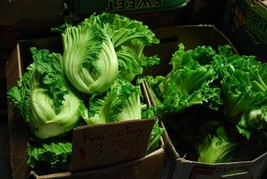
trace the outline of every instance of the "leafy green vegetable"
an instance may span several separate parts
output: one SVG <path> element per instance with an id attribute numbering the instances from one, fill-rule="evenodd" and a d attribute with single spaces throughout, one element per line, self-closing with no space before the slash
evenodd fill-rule
<path id="1" fill-rule="evenodd" d="M 124 78 L 128 80 L 128 81 L 132 81 L 136 75 L 142 74 L 144 68 L 148 68 L 154 65 L 159 64 L 160 59 L 156 56 L 147 57 L 143 52 L 145 47 L 148 46 L 159 43 L 159 39 L 157 39 L 153 31 L 149 29 L 148 25 L 144 25 L 141 21 L 134 20 L 122 15 L 116 14 L 107 13 L 103 13 L 98 16 L 100 20 L 100 24 L 108 29 L 110 33 L 112 42 L 114 46 L 119 62 L 119 66 L 120 72 Z"/>
<path id="2" fill-rule="evenodd" d="M 224 113 L 226 118 L 236 124 L 239 131 L 242 135 L 249 139 L 253 131 L 259 131 L 264 132 L 264 128 L 259 126 L 265 125 L 264 118 L 264 110 L 261 112 L 261 108 L 267 104 L 267 64 L 261 62 L 256 60 L 254 56 L 242 56 L 231 54 L 221 47 L 221 53 L 217 60 L 218 67 L 221 78 L 221 82 L 223 93 Z M 258 119 L 263 118 L 260 120 Z"/>
<path id="3" fill-rule="evenodd" d="M 87 124 L 94 124 L 112 122 L 117 122 L 125 120 L 137 119 L 141 119 L 141 115 L 142 105 L 140 99 L 140 87 L 134 85 L 128 81 L 122 78 L 116 78 L 116 79 L 109 89 L 105 93 L 100 95 L 96 94 L 89 99 L 88 110 L 85 104 L 82 104 L 80 107 L 82 115 Z"/>
<path id="4" fill-rule="evenodd" d="M 63 73 L 61 63 L 62 58 L 60 54 L 54 53 L 50 54 L 48 50 L 38 50 L 35 48 L 31 48 L 34 62 L 28 66 L 27 71 L 23 74 L 22 78 L 18 81 L 18 85 L 8 90 L 7 95 L 14 107 L 30 127 L 33 133 L 38 137 L 43 139 L 53 137 L 64 133 L 73 129 L 78 123 L 80 119 L 80 115 L 78 114 L 79 104 L 81 100 L 79 96 L 68 83 Z"/>
<path id="5" fill-rule="evenodd" d="M 217 52 L 208 46 L 201 46 L 185 51 L 184 44 L 179 44 L 178 50 L 174 52 L 170 62 L 171 70 L 167 72 L 167 75 L 147 76 L 145 78 L 150 87 L 151 95 L 156 105 L 156 112 L 165 125 L 173 143 L 179 153 L 185 153 L 189 158 L 198 161 L 208 163 L 219 163 L 253 159 L 266 150 L 266 127 L 267 117 L 266 108 L 267 96 L 266 92 L 267 86 L 267 64 L 256 60 L 254 56 L 249 56 L 234 54 L 231 46 L 227 45 L 218 46 Z M 220 123 L 212 117 L 207 117 L 205 110 L 191 110 L 194 109 L 199 109 L 199 107 L 208 110 L 212 113 L 216 112 L 224 122 Z M 254 150 L 251 145 L 259 146 L 261 149 Z M 243 151 L 244 155 L 239 155 L 236 151 Z M 209 125 L 199 125 L 204 122 Z M 249 147 L 249 152 L 245 150 Z"/>
<path id="6" fill-rule="evenodd" d="M 153 118 L 155 117 L 154 109 L 144 103 L 138 78 L 143 72 L 144 68 L 148 68 L 159 63 L 159 59 L 156 55 L 148 57 L 143 52 L 145 47 L 151 45 L 159 43 L 159 40 L 149 28 L 140 21 L 132 20 L 124 16 L 116 14 L 103 13 L 99 15 L 93 14 L 81 22 L 74 25 L 66 23 L 51 30 L 60 33 L 62 38 L 63 48 L 62 54 L 58 53 L 49 53 L 47 49 L 39 50 L 35 48 L 31 48 L 34 62 L 27 69 L 28 71 L 24 73 L 17 86 L 9 90 L 8 97 L 19 114 L 23 117 L 33 133 L 37 136 L 38 140 L 29 142 L 28 154 L 29 158 L 28 162 L 31 167 L 37 167 L 39 163 L 49 166 L 53 169 L 68 170 L 69 157 L 71 153 L 71 145 L 70 141 L 65 141 L 66 133 L 71 131 L 74 127 L 81 125 L 87 125 L 136 119 Z M 150 153 L 158 147 L 160 138 L 164 130 L 156 123 L 150 138 L 151 143 L 148 149 Z M 60 137 L 64 138 L 59 141 Z"/>
<path id="7" fill-rule="evenodd" d="M 81 92 L 90 94 L 103 92 L 112 84 L 118 72 L 129 81 L 131 81 L 138 75 L 142 74 L 144 68 L 148 68 L 156 64 L 158 64 L 160 59 L 156 56 L 149 57 L 145 56 L 143 52 L 145 47 L 154 44 L 158 44 L 159 42 L 154 33 L 145 25 L 141 21 L 133 20 L 121 15 L 108 13 L 103 13 L 99 15 L 93 14 L 88 18 L 84 19 L 82 22 L 75 26 L 69 25 L 63 28 L 62 33 L 64 47 L 63 64 L 66 75 L 73 85 Z"/>
<path id="8" fill-rule="evenodd" d="M 257 108 L 265 104 L 266 104 L 267 98 L 266 94 L 267 90 L 266 79 L 267 79 L 266 72 L 266 64 L 261 64 L 261 62 L 256 61 L 254 56 L 237 56 L 239 55 L 224 56 L 222 53 L 217 60 L 219 65 L 219 71 L 222 81 L 221 81 L 224 97 L 224 111 L 226 116 L 236 123 L 240 120 L 240 116 L 244 113 L 254 108 Z"/>
<path id="9" fill-rule="evenodd" d="M 267 126 L 267 106 L 263 106 L 258 109 L 253 109 L 251 110 L 247 113 L 243 113 L 240 120 L 237 125 L 236 125 L 239 132 L 241 134 L 247 138 L 249 140 L 254 133 L 258 133 L 258 134 L 262 135 L 260 139 L 259 137 L 259 140 L 265 140 L 267 136 L 267 130 L 266 132 Z"/>
<path id="10" fill-rule="evenodd" d="M 156 96 L 156 101 L 159 105 L 157 107 L 160 113 L 173 112 L 177 112 L 194 105 L 202 104 L 212 109 L 217 110 L 222 103 L 221 96 L 221 89 L 214 84 L 218 78 L 218 75 L 211 64 L 208 58 L 206 62 L 200 61 L 201 57 L 206 52 L 212 56 L 214 52 L 210 52 L 210 48 L 200 47 L 194 50 L 190 50 L 186 51 L 183 44 L 179 44 L 179 49 L 174 53 L 170 63 L 172 64 L 172 70 L 165 76 L 156 76 L 152 77 L 150 76 L 146 77 L 147 83 L 151 88 L 153 96 Z"/>
<path id="11" fill-rule="evenodd" d="M 87 124 L 97 124 L 113 122 L 118 122 L 127 120 L 151 118 L 154 118 L 155 116 L 154 108 L 149 106 L 143 102 L 140 88 L 140 84 L 134 85 L 130 82 L 122 77 L 118 77 L 108 90 L 104 94 L 98 95 L 93 95 L 89 100 L 88 105 L 88 109 L 83 102 L 80 107 L 81 115 L 83 117 Z M 160 143 L 160 139 L 165 130 L 164 128 L 160 127 L 157 119 L 151 133 L 147 150 L 148 154 L 153 151 L 159 147 Z"/>
<path id="12" fill-rule="evenodd" d="M 63 57 L 62 61 L 64 72 L 69 80 L 80 92 L 88 94 L 101 93 L 108 89 L 115 79 L 118 73 L 118 61 L 114 46 L 110 38 L 108 30 L 98 24 L 98 17 L 92 16 L 87 19 L 80 25 L 74 26 L 67 28 L 62 35 L 64 48 L 63 53 Z"/>
<path id="13" fill-rule="evenodd" d="M 65 140 L 60 140 L 56 140 L 46 141 L 46 140 L 35 142 L 30 144 L 27 150 L 27 152 L 28 158 L 27 163 L 30 167 L 35 168 L 38 170 L 38 166 L 43 165 L 49 166 L 50 169 L 65 171 L 69 169 L 69 162 L 71 155 L 72 149 L 72 145 L 71 141 Z"/>
<path id="14" fill-rule="evenodd" d="M 107 13 L 103 12 L 99 17 L 104 25 L 106 25 L 110 26 L 111 30 L 113 44 L 114 44 L 115 48 L 118 48 L 125 44 L 130 45 L 131 45 L 131 41 L 135 39 L 141 42 L 145 45 L 150 45 L 153 43 L 159 43 L 159 41 L 155 36 L 154 32 L 150 30 L 148 26 L 143 24 L 141 21 L 130 19 L 127 17 L 122 15 L 116 14 Z"/>
<path id="15" fill-rule="evenodd" d="M 216 133 L 213 135 L 209 132 L 204 138 L 203 136 L 203 141 L 197 146 L 197 150 L 199 155 L 198 161 L 206 163 L 216 163 L 233 162 L 235 158 L 233 155 L 234 154 L 234 150 L 237 148 L 237 144 L 231 141 L 230 140 L 224 127 L 221 126 L 216 129 Z"/>
<path id="16" fill-rule="evenodd" d="M 147 148 L 147 152 L 149 153 L 154 151 L 160 147 L 159 145 L 161 144 L 160 141 L 161 136 L 162 136 L 165 131 L 165 129 L 159 125 L 159 120 L 156 120 L 154 126 L 153 124 L 152 132 L 150 136 L 149 143 Z"/>

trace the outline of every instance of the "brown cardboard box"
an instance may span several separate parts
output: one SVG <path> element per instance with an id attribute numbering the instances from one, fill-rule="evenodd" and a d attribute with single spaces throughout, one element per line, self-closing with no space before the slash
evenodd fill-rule
<path id="1" fill-rule="evenodd" d="M 89 179 L 112 178 L 116 178 L 139 179 L 144 179 L 142 178 L 151 179 L 155 179 L 160 178 L 161 173 L 163 166 L 162 167 L 163 156 L 163 152 L 164 154 L 163 148 L 160 148 L 160 149 L 148 155 L 143 158 L 128 162 L 119 164 L 117 165 L 113 165 L 80 172 L 73 173 L 69 172 L 49 174 L 45 175 L 38 175 L 33 171 L 31 171 L 30 176 L 31 177 L 38 179 L 59 178 L 77 178 L 86 179 L 91 178 Z"/>
<path id="2" fill-rule="evenodd" d="M 165 157 L 168 164 L 166 169 L 165 178 L 186 179 L 197 179 L 201 178 L 210 179 L 221 178 L 230 179 L 234 178 L 236 179 L 247 178 L 260 179 L 267 165 L 267 152 L 258 157 L 253 160 L 248 161 L 214 164 L 210 164 L 198 162 L 186 159 L 186 156 L 181 155 L 174 146 L 175 142 L 171 140 L 168 129 L 167 129 L 163 136 L 163 139 L 166 146 L 165 149 Z M 186 50 L 195 48 L 199 45 L 208 45 L 216 49 L 218 45 L 230 44 L 235 52 L 237 52 L 232 44 L 225 35 L 212 25 L 184 25 L 186 26 L 168 27 L 162 28 L 155 31 L 156 35 L 161 39 L 161 43 L 152 47 L 147 49 L 147 54 L 151 55 L 158 54 L 162 61 L 160 65 L 151 69 L 146 71 L 146 74 L 151 75 L 164 75 L 168 73 L 170 69 L 169 62 L 173 53 L 178 49 L 178 44 L 182 42 L 185 46 Z M 161 125 L 164 126 L 164 120 Z M 152 102 L 153 103 L 152 97 L 150 97 Z"/>
<path id="3" fill-rule="evenodd" d="M 252 55 L 256 56 L 260 60 L 267 61 L 267 32 L 266 34 L 267 28 L 267 0 L 238 0 L 240 1 L 232 0 L 227 0 L 225 7 L 224 17 L 222 20 L 222 30 L 229 38 L 233 43 L 240 53 L 246 55 Z"/>
<path id="4" fill-rule="evenodd" d="M 71 171 L 62 173 L 42 174 L 32 170 L 27 164 L 27 156 L 26 152 L 28 143 L 27 127 L 23 119 L 17 117 L 15 113 L 12 112 L 12 107 L 8 102 L 8 118 L 10 149 L 10 158 L 13 178 L 26 178 L 30 177 L 39 178 L 105 178 L 149 178 L 153 179 L 161 176 L 163 168 L 163 159 L 164 153 L 163 146 L 157 150 L 147 155 L 146 154 L 147 143 L 149 138 L 154 121 L 153 119 L 136 120 L 132 120 L 116 123 L 112 123 L 89 126 L 76 127 L 73 132 L 73 149 L 71 163 Z M 31 57 L 29 47 L 35 46 L 40 49 L 43 48 L 58 52 L 62 51 L 62 43 L 59 37 L 48 38 L 24 40 L 18 42 L 12 54 L 6 64 L 7 89 L 17 84 L 17 80 L 21 77 L 25 69 L 31 62 Z M 137 134 L 127 135 L 121 135 L 116 137 L 116 139 L 131 140 L 137 141 L 135 145 L 127 151 L 120 151 L 119 155 L 115 151 L 113 154 L 107 153 L 99 158 L 94 159 L 93 163 L 89 161 L 81 165 L 81 161 L 76 148 L 83 147 L 94 158 L 94 152 L 90 152 L 88 146 L 92 146 L 93 142 L 87 141 L 85 145 L 84 141 L 79 143 L 81 139 L 80 133 L 91 132 L 98 133 L 104 136 L 105 140 L 102 141 L 105 149 L 111 146 L 107 143 L 112 141 L 117 131 L 127 130 L 128 131 L 132 129 L 142 129 L 142 138 L 135 138 Z M 107 129 L 112 129 L 112 135 L 109 134 Z"/>
<path id="5" fill-rule="evenodd" d="M 178 47 L 178 43 L 183 42 L 185 45 L 186 50 L 193 48 L 199 45 L 208 45 L 212 47 L 216 47 L 223 44 L 230 44 L 233 48 L 233 50 L 237 52 L 232 44 L 223 33 L 218 30 L 214 25 L 182 25 L 174 27 L 170 26 L 156 29 L 154 31 L 161 42 L 157 45 L 150 46 L 145 49 L 147 55 L 153 55 L 157 54 L 161 60 L 159 65 L 152 68 L 144 72 L 150 74 L 155 74 L 168 72 L 168 66 L 166 66 L 171 58 L 172 53 L 176 51 Z"/>

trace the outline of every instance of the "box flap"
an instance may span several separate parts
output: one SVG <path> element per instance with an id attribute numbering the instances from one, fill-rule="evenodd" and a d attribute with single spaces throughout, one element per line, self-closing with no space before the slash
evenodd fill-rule
<path id="1" fill-rule="evenodd" d="M 91 179 L 110 178 L 140 178 L 153 179 L 160 178 L 161 175 L 163 171 L 164 150 L 161 148 L 149 154 L 142 158 L 128 162 L 122 163 L 115 165 L 111 165 L 103 167 L 100 167 L 93 170 L 87 170 L 79 172 L 65 172 L 42 175 L 38 175 L 33 170 L 30 175 L 30 178 L 40 179 L 44 179 L 53 178 L 53 179 L 60 178 L 87 178 Z"/>
<path id="2" fill-rule="evenodd" d="M 127 121 L 110 123 L 93 125 L 82 126 L 74 129 L 72 142 L 73 144 L 71 160 L 70 168 L 72 172 L 73 171 L 90 168 L 96 167 L 128 161 L 135 159 L 140 158 L 145 156 L 148 143 L 149 139 L 155 120 L 153 119 L 141 119 L 137 120 L 131 120 Z"/>

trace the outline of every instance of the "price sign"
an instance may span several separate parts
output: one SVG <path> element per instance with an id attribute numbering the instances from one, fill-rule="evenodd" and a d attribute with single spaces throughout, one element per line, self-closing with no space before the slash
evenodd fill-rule
<path id="1" fill-rule="evenodd" d="M 71 166 L 71 171 L 107 165 L 131 160 L 143 157 L 145 155 L 149 139 L 155 120 L 153 119 L 144 119 L 140 120 L 132 120 L 114 123 L 110 123 L 94 125 L 89 125 L 80 127 L 75 129 L 73 133 L 73 145 L 72 149 Z"/>

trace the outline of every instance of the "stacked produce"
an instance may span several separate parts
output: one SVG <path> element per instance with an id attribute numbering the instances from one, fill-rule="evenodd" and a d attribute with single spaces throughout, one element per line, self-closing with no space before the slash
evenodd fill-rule
<path id="1" fill-rule="evenodd" d="M 155 109 L 156 113 L 163 122 L 170 137 L 181 157 L 185 156 L 188 160 L 198 161 L 206 163 L 218 163 L 242 161 L 255 159 L 266 151 L 267 147 L 266 139 L 267 125 L 267 64 L 259 61 L 253 56 L 241 56 L 234 53 L 230 45 L 222 45 L 215 49 L 209 46 L 198 46 L 193 49 L 186 50 L 184 45 L 180 43 L 177 51 L 173 53 L 170 63 L 171 70 L 164 75 L 150 75 L 146 76 L 146 80 L 155 103 Z"/>
<path id="2" fill-rule="evenodd" d="M 72 148 L 71 137 L 71 132 L 74 127 L 85 125 L 89 125 L 112 122 L 118 122 L 126 120 L 150 118 L 155 117 L 154 111 L 146 103 L 140 87 L 142 80 L 140 76 L 145 68 L 148 68 L 159 63 L 159 58 L 156 56 L 149 57 L 144 55 L 143 50 L 146 46 L 159 43 L 159 41 L 148 27 L 141 22 L 116 14 L 103 13 L 99 15 L 94 14 L 75 25 L 65 24 L 59 28 L 52 29 L 59 32 L 62 38 L 63 49 L 62 53 L 51 52 L 46 49 L 37 49 L 35 46 L 30 49 L 34 61 L 27 68 L 17 85 L 8 90 L 7 95 L 17 114 L 21 116 L 30 129 L 29 135 L 28 160 L 28 164 L 34 168 L 48 168 L 49 171 L 54 170 L 59 170 L 64 171 L 68 170 Z M 159 147 L 159 139 L 165 129 L 159 127 L 157 120 L 153 128 L 149 144 L 147 151 L 150 152 Z"/>

